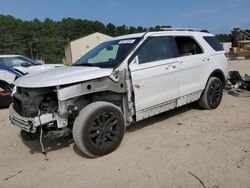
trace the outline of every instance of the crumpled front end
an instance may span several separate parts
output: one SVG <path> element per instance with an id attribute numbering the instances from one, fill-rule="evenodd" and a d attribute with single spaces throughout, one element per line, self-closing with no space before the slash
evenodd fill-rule
<path id="1" fill-rule="evenodd" d="M 17 87 L 13 94 L 13 102 L 9 108 L 9 113 L 10 113 L 9 117 L 12 124 L 28 132 L 32 133 L 36 132 L 37 128 L 43 125 L 52 124 L 57 124 L 58 121 L 60 121 L 60 117 L 57 112 L 58 110 L 58 105 L 57 96 L 56 92 L 54 88 L 41 88 L 37 89 Z"/>
<path id="2" fill-rule="evenodd" d="M 115 81 L 109 77 L 105 77 L 83 82 L 57 86 L 34 88 L 26 88 L 18 85 L 13 93 L 13 103 L 10 107 L 10 119 L 13 124 L 28 132 L 35 133 L 38 127 L 43 126 L 44 131 L 49 132 L 53 132 L 53 134 L 59 131 L 63 132 L 65 130 L 71 128 L 78 114 L 85 106 L 94 101 L 102 100 L 111 102 L 121 106 L 122 96 L 127 90 L 126 86 L 123 81 L 125 77 L 124 73 L 120 73 L 122 78 L 118 81 Z"/>
<path id="3" fill-rule="evenodd" d="M 9 108 L 9 117 L 12 124 L 26 131 L 31 133 L 35 133 L 38 127 L 39 127 L 42 125 L 43 125 L 55 122 L 57 120 L 55 115 L 51 113 L 49 113 L 34 117 L 24 117 L 18 114 L 19 113 L 15 111 L 14 106 L 12 103 Z"/>

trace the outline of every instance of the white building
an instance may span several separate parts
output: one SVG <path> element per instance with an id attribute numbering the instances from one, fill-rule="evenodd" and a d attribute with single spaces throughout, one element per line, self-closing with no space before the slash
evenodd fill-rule
<path id="1" fill-rule="evenodd" d="M 92 34 L 91 34 L 81 38 L 75 40 L 68 43 L 65 47 L 65 63 L 67 64 L 71 64 L 75 62 L 77 60 L 83 55 L 101 43 L 107 40 L 112 38 L 113 37 L 97 32 Z"/>

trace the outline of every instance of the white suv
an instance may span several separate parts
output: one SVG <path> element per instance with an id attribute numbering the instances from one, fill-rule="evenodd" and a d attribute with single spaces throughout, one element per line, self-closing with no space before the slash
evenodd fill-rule
<path id="1" fill-rule="evenodd" d="M 99 45 L 81 58 L 72 66 L 28 76 L 19 79 L 14 83 L 17 87 L 13 95 L 13 103 L 10 107 L 10 120 L 14 124 L 32 135 L 37 133 L 58 137 L 72 131 L 75 143 L 79 150 L 92 157 L 96 157 L 108 154 L 115 150 L 121 142 L 126 126 L 141 120 L 195 101 L 204 109 L 214 109 L 220 104 L 222 97 L 227 65 L 227 60 L 221 45 L 213 35 L 205 31 L 178 29 L 166 29 L 162 31 L 142 33 L 116 37 Z"/>

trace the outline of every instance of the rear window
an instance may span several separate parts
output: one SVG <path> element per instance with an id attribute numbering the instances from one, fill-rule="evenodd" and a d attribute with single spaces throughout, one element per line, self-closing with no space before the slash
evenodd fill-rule
<path id="1" fill-rule="evenodd" d="M 216 51 L 223 51 L 224 50 L 222 45 L 216 37 L 210 36 L 205 36 L 207 37 L 203 37 L 210 46 Z"/>
<path id="2" fill-rule="evenodd" d="M 181 56 L 186 56 L 193 55 L 202 54 L 203 52 L 199 44 L 191 37 L 179 36 L 181 37 L 177 36 L 176 35 L 175 39 L 179 52 Z"/>

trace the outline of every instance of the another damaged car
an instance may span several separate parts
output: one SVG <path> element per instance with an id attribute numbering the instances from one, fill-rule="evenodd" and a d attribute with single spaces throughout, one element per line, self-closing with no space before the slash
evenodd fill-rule
<path id="1" fill-rule="evenodd" d="M 49 70 L 56 68 L 58 68 L 64 66 L 63 64 L 45 64 L 35 61 L 32 59 L 25 56 L 19 55 L 0 55 L 0 65 L 3 65 L 8 67 L 13 68 L 22 72 L 25 74 L 30 74 L 39 72 Z M 12 83 L 11 81 L 10 83 Z"/>
<path id="2" fill-rule="evenodd" d="M 11 95 L 14 85 L 10 83 L 13 80 L 17 80 L 15 79 L 19 78 L 25 74 L 15 69 L 2 65 L 0 65 L 0 101 L 0 107 L 8 107 L 12 102 Z"/>
<path id="3" fill-rule="evenodd" d="M 160 31 L 141 33 L 117 37 L 101 44 L 82 57 L 72 67 L 65 67 L 21 78 L 15 82 L 16 88 L 13 94 L 13 103 L 10 107 L 10 119 L 12 124 L 31 134 L 39 133 L 58 137 L 72 132 L 75 144 L 80 151 L 91 157 L 98 157 L 111 153 L 120 145 L 125 131 L 125 127 L 131 124 L 163 112 L 197 101 L 200 106 L 205 109 L 216 109 L 221 102 L 227 66 L 227 61 L 222 47 L 214 36 L 206 31 L 187 29 L 164 29 Z"/>

